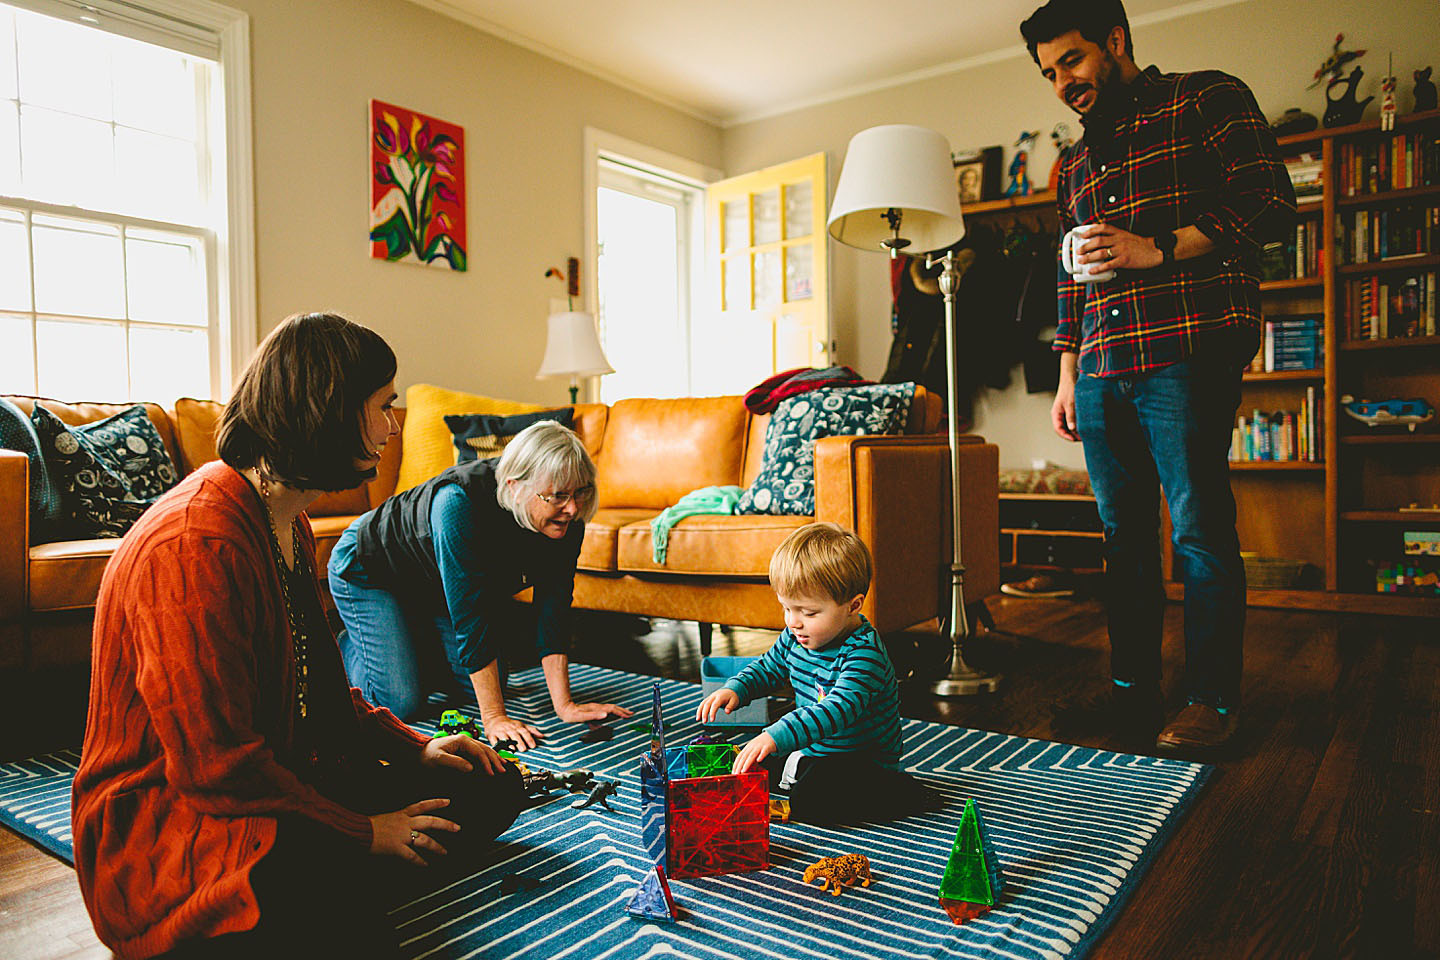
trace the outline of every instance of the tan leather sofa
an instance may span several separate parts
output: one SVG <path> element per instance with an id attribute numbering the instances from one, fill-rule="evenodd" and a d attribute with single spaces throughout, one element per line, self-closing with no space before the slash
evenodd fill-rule
<path id="1" fill-rule="evenodd" d="M 598 466 L 599 509 L 587 528 L 575 588 L 575 607 L 778 630 L 781 613 L 766 579 L 770 554 L 788 532 L 812 519 L 832 520 L 858 532 L 875 554 L 875 578 L 863 610 L 880 631 L 896 630 L 932 618 L 939 612 L 949 564 L 948 456 L 938 398 L 918 389 L 905 436 L 824 438 L 816 444 L 816 517 L 698 516 L 682 519 L 670 532 L 665 565 L 653 562 L 649 520 L 691 490 L 710 485 L 748 485 L 759 471 L 767 417 L 749 415 L 740 397 L 622 400 L 613 405 L 578 404 L 575 424 Z M 0 449 L 0 668 L 68 665 L 88 660 L 90 619 L 102 573 L 119 540 L 68 541 L 28 546 L 28 458 Z M 998 591 L 998 450 L 978 437 L 963 437 L 961 471 L 967 599 L 978 600 Z M 403 434 L 387 444 L 376 479 L 355 491 L 326 495 L 310 511 L 322 567 L 339 535 L 355 517 L 379 504 L 395 490 L 403 451 Z M 213 432 L 220 404 L 183 399 L 170 409 L 148 403 L 147 410 L 179 469 L 186 473 L 215 457 Z M 46 407 L 70 425 L 91 422 L 124 410 L 127 404 L 71 404 L 44 400 Z M 28 414 L 35 398 L 6 397 Z"/>

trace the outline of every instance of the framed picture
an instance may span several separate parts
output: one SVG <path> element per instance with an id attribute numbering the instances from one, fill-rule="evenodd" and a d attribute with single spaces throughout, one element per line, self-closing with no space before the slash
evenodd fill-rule
<path id="1" fill-rule="evenodd" d="M 466 271 L 466 208 L 463 127 L 378 100 L 370 101 L 371 214 L 369 235 L 372 258 Z"/>
<path id="2" fill-rule="evenodd" d="M 973 159 L 957 161 L 954 166 L 958 196 L 962 208 L 982 200 L 984 160 L 981 156 Z"/>

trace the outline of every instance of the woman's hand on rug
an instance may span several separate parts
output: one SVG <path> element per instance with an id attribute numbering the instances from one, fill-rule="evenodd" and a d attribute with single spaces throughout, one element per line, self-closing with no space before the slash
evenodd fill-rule
<path id="1" fill-rule="evenodd" d="M 634 715 L 633 711 L 619 705 L 608 703 L 572 703 L 556 707 L 557 716 L 563 721 L 571 723 L 578 723 L 592 721 L 603 721 L 609 717 L 628 718 Z"/>
<path id="2" fill-rule="evenodd" d="M 698 705 L 696 716 L 697 721 L 710 724 L 722 709 L 727 714 L 740 705 L 738 694 L 731 690 L 725 688 L 721 688 L 708 696 Z"/>
<path id="3" fill-rule="evenodd" d="M 508 739 L 514 742 L 516 752 L 523 752 L 534 748 L 544 737 L 544 733 L 535 726 L 503 716 L 482 721 L 487 740 L 492 745 L 503 739 Z"/>
<path id="4" fill-rule="evenodd" d="M 761 733 L 746 743 L 737 754 L 732 767 L 732 774 L 741 774 L 749 771 L 763 760 L 777 751 L 777 745 L 771 736 L 766 733 Z"/>
<path id="5" fill-rule="evenodd" d="M 504 762 L 489 745 L 476 740 L 465 734 L 456 735 L 432 739 L 422 748 L 421 763 L 427 766 L 453 769 L 465 772 L 477 769 L 488 775 L 500 774 L 504 769 Z"/>
<path id="6" fill-rule="evenodd" d="M 447 850 L 426 831 L 458 832 L 461 828 L 455 822 L 428 813 L 444 807 L 450 803 L 449 799 L 438 798 L 416 802 L 396 812 L 371 816 L 372 832 L 371 854 L 395 856 L 419 866 L 428 866 L 427 860 L 417 851 L 423 850 L 436 855 L 445 855 Z"/>

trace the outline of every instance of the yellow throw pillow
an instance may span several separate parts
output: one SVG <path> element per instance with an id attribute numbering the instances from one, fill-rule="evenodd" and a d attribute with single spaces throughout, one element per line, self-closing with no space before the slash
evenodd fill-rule
<path id="1" fill-rule="evenodd" d="M 445 415 L 484 414 L 507 415 L 540 411 L 552 408 L 544 405 L 528 404 L 450 390 L 426 384 L 416 384 L 407 388 L 405 397 L 406 416 L 402 431 L 402 458 L 396 492 L 401 492 L 424 482 L 456 463 L 456 451 L 453 436 L 443 419 Z"/>

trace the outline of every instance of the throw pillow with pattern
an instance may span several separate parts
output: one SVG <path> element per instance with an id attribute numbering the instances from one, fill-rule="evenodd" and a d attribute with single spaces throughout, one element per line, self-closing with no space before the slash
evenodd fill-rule
<path id="1" fill-rule="evenodd" d="M 37 402 L 31 418 L 49 472 L 62 493 L 67 521 L 65 536 L 78 539 L 122 537 L 153 500 L 136 500 L 131 495 L 124 478 L 98 459 L 63 421 Z"/>
<path id="2" fill-rule="evenodd" d="M 99 461 L 122 478 L 131 497 L 136 500 L 152 500 L 167 491 L 179 481 L 178 471 L 154 424 L 150 419 L 143 404 L 138 404 L 106 419 L 70 428 L 80 443 Z"/>
<path id="3" fill-rule="evenodd" d="M 525 428 L 543 420 L 553 420 L 568 428 L 573 428 L 573 406 L 557 409 L 506 416 L 485 414 L 446 415 L 443 419 L 453 435 L 457 451 L 457 463 L 500 456 L 511 439 Z"/>
<path id="4" fill-rule="evenodd" d="M 814 444 L 817 439 L 828 436 L 897 434 L 903 430 L 914 394 L 913 382 L 815 390 L 785 399 L 775 410 L 767 426 L 760 472 L 740 500 L 737 513 L 812 516 L 815 510 L 814 483 Z"/>
<path id="5" fill-rule="evenodd" d="M 29 527 L 31 544 L 48 542 L 63 537 L 62 525 L 66 517 L 62 492 L 51 478 L 42 453 L 39 440 L 30 420 L 21 409 L 0 397 L 0 448 L 16 451 L 26 454 L 29 459 Z"/>

